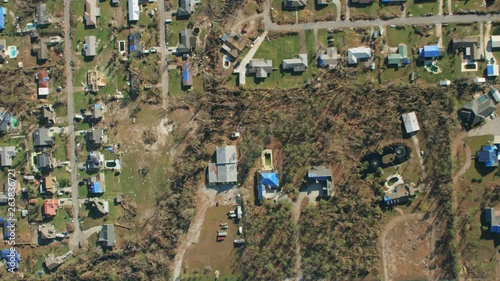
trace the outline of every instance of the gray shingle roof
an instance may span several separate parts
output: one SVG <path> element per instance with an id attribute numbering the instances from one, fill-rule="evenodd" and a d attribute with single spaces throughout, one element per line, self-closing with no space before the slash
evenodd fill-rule
<path id="1" fill-rule="evenodd" d="M 11 147 L 0 147 L 0 163 L 2 167 L 8 166 L 12 166 L 12 161 L 16 154 L 15 147 L 13 146 L 9 146 Z"/>
<path id="2" fill-rule="evenodd" d="M 54 145 L 54 140 L 49 135 L 49 129 L 45 128 L 41 127 L 43 128 L 36 128 L 33 134 L 33 138 L 34 146 L 37 147 L 50 146 Z"/>
<path id="3" fill-rule="evenodd" d="M 100 232 L 99 233 L 99 237 L 98 242 L 102 242 L 104 246 L 109 247 L 113 247 L 116 243 L 116 239 L 114 229 L 114 225 L 110 224 L 107 224 L 103 225 Z"/>
<path id="4" fill-rule="evenodd" d="M 208 181 L 211 183 L 216 183 L 237 182 L 237 169 L 236 150 L 236 146 L 226 146 L 222 147 L 216 147 L 216 163 L 210 163 L 208 167 Z"/>

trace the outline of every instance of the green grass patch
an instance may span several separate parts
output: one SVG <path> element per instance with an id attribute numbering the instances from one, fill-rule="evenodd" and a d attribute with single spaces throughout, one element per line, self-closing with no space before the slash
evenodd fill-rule
<path id="1" fill-rule="evenodd" d="M 187 27 L 187 22 L 174 20 L 171 24 L 167 25 L 167 38 L 169 45 L 169 46 L 176 47 L 179 42 L 179 34 L 181 30 Z"/>
<path id="2" fill-rule="evenodd" d="M 180 70 L 176 69 L 172 69 L 174 70 L 169 70 L 169 93 L 172 95 L 181 95 L 185 92 L 182 89 L 182 84 Z"/>
<path id="3" fill-rule="evenodd" d="M 62 136 L 54 132 L 55 145 L 53 149 L 52 148 L 53 154 L 52 152 L 53 157 L 59 161 L 66 161 L 67 159 L 66 146 L 66 137 L 60 137 Z"/>
<path id="4" fill-rule="evenodd" d="M 419 17 L 425 14 L 429 14 L 438 15 L 439 11 L 439 1 L 433 2 L 423 2 L 419 1 L 415 2 L 415 0 L 411 0 L 407 2 L 407 7 L 406 12 L 408 15 L 411 14 L 416 17 Z"/>

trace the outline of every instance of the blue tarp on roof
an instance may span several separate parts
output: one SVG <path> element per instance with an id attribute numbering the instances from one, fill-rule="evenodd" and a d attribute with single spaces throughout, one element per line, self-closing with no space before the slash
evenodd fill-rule
<path id="1" fill-rule="evenodd" d="M 419 57 L 424 58 L 428 58 L 439 57 L 439 49 L 437 45 L 431 45 L 429 46 L 425 46 L 419 50 Z"/>
<path id="2" fill-rule="evenodd" d="M 486 168 L 487 167 L 492 167 L 496 166 L 498 161 L 497 158 L 497 151 L 495 146 L 487 145 L 486 145 L 482 147 L 482 151 L 479 152 L 478 158 L 479 162 L 485 163 Z"/>
<path id="3" fill-rule="evenodd" d="M 93 182 L 91 188 L 91 192 L 94 193 L 104 193 L 104 189 L 103 191 L 101 188 L 100 182 Z"/>
<path id="4" fill-rule="evenodd" d="M 271 173 L 261 173 L 262 178 L 261 180 L 261 184 L 267 186 L 274 188 L 280 187 L 279 186 L 279 184 L 278 173 L 274 172 L 269 172 Z"/>
<path id="5" fill-rule="evenodd" d="M 6 259 L 7 263 L 7 268 L 10 269 L 16 269 L 18 268 L 18 264 L 20 260 L 20 259 L 19 255 L 17 251 L 12 251 L 8 249 L 3 249 L 5 250 L 1 250 L 1 257 L 2 259 Z"/>
<path id="6" fill-rule="evenodd" d="M 182 80 L 184 81 L 188 81 L 189 79 L 189 70 L 190 69 L 186 68 L 184 70 L 183 68 L 182 75 Z"/>
<path id="7" fill-rule="evenodd" d="M 0 29 L 4 29 L 5 28 L 4 13 L 4 8 L 2 7 L 0 7 Z"/>
<path id="8" fill-rule="evenodd" d="M 486 69 L 487 75 L 488 76 L 494 76 L 495 74 L 495 70 L 494 65 L 488 65 Z"/>
<path id="9" fill-rule="evenodd" d="M 99 104 L 95 104 L 94 107 L 94 109 L 101 109 L 101 105 Z"/>

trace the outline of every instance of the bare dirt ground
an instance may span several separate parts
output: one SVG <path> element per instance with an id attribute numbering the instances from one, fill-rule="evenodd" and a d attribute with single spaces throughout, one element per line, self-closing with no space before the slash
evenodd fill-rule
<path id="1" fill-rule="evenodd" d="M 191 245 L 196 244 L 200 242 L 200 236 L 208 208 L 215 206 L 217 201 L 220 205 L 232 205 L 235 203 L 235 199 L 238 189 L 232 186 L 220 186 L 212 188 L 208 188 L 201 182 L 196 197 L 196 212 L 189 229 L 189 231 L 179 240 L 183 242 L 180 242 L 177 248 L 177 253 L 173 265 L 173 280 L 180 280 L 180 277 L 185 256 L 188 249 Z"/>
<path id="2" fill-rule="evenodd" d="M 386 234 L 382 234 L 381 239 L 385 239 L 383 252 L 385 260 L 384 263 L 387 267 L 386 277 L 385 280 L 404 280 L 425 279 L 429 278 L 429 271 L 428 267 L 430 255 L 430 244 L 431 232 L 429 229 L 429 222 L 420 220 L 424 215 L 416 214 L 397 217 L 396 223 L 391 230 L 390 228 Z"/>

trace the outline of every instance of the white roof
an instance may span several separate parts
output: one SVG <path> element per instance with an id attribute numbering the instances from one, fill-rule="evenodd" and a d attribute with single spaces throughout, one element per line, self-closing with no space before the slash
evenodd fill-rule
<path id="1" fill-rule="evenodd" d="M 409 112 L 411 113 L 406 113 L 402 115 L 402 117 L 407 134 L 408 133 L 412 133 L 417 131 L 420 130 L 417 118 L 415 112 Z"/>
<path id="2" fill-rule="evenodd" d="M 487 80 L 483 77 L 476 77 L 474 80 L 474 82 L 479 83 L 485 83 L 486 81 Z"/>
<path id="3" fill-rule="evenodd" d="M 494 48 L 500 47 L 500 36 L 496 35 L 498 36 L 491 36 L 490 41 L 491 39 L 491 47 Z"/>
<path id="4" fill-rule="evenodd" d="M 49 92 L 49 89 L 47 88 L 40 88 L 39 86 L 38 91 L 38 95 L 41 96 L 48 96 Z"/>
<path id="5" fill-rule="evenodd" d="M 441 86 L 447 86 L 451 85 L 451 81 L 449 80 L 440 80 L 439 83 Z"/>
<path id="6" fill-rule="evenodd" d="M 354 48 L 348 49 L 348 64 L 357 64 L 359 59 L 367 59 L 371 58 L 371 48 L 365 47 L 356 47 L 358 48 Z"/>
<path id="7" fill-rule="evenodd" d="M 131 21 L 138 21 L 139 19 L 139 14 L 140 12 L 139 7 L 138 0 L 128 0 L 128 20 Z"/>

